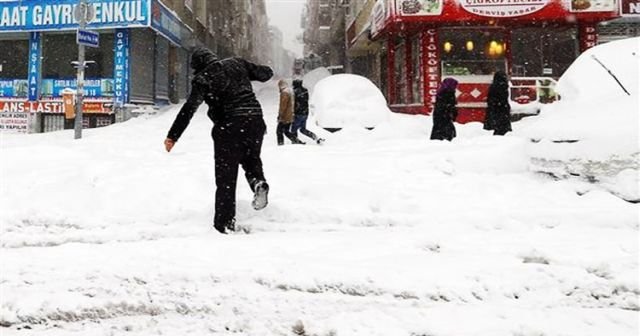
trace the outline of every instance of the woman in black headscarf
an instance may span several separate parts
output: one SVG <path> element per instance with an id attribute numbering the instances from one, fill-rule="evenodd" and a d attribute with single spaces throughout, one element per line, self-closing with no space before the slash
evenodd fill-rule
<path id="1" fill-rule="evenodd" d="M 431 140 L 446 140 L 451 141 L 456 135 L 456 130 L 453 122 L 454 122 L 458 114 L 456 105 L 457 103 L 455 95 L 458 82 L 452 78 L 445 78 L 441 84 L 437 92 L 435 106 L 433 114 L 433 127 L 431 135 Z"/>
<path id="2" fill-rule="evenodd" d="M 494 74 L 494 78 L 489 90 L 487 102 L 487 107 L 484 124 L 484 129 L 489 130 L 494 130 L 494 135 L 503 135 L 508 132 L 512 131 L 510 117 L 509 92 L 509 85 L 507 76 L 504 71 L 498 71 Z"/>

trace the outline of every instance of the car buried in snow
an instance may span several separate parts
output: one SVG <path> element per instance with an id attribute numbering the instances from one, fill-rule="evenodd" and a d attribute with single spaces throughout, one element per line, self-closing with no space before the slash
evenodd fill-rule
<path id="1" fill-rule="evenodd" d="M 387 101 L 379 89 L 368 79 L 361 76 L 349 74 L 340 74 L 327 77 L 321 80 L 315 85 L 310 101 L 310 112 L 315 115 L 316 122 L 318 126 L 330 131 L 336 131 L 346 127 L 362 127 L 371 129 L 386 121 L 391 113 L 387 105 Z"/>
<path id="2" fill-rule="evenodd" d="M 531 160 L 531 167 L 534 171 L 548 174 L 558 178 L 579 178 L 598 185 L 627 201 L 640 202 L 639 183 L 640 150 L 639 133 L 640 98 L 639 96 L 638 75 L 640 68 L 640 57 L 639 53 L 640 37 L 636 37 L 600 45 L 590 49 L 577 58 L 559 80 L 557 89 L 562 99 L 543 108 L 539 116 L 523 120 L 521 130 L 531 141 L 528 149 Z"/>

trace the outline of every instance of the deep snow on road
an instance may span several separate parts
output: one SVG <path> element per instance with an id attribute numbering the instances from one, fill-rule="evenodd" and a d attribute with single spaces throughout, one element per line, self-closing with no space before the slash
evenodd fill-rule
<path id="1" fill-rule="evenodd" d="M 392 115 L 388 122 L 371 131 L 351 128 L 332 134 L 310 127 L 328 139 L 325 145 L 275 146 L 277 90 L 274 83 L 259 88 L 268 127 L 263 154 L 266 175 L 271 185 L 270 205 L 261 213 L 251 210 L 251 194 L 242 176 L 238 185 L 238 224 L 251 233 L 223 236 L 211 228 L 214 189 L 211 126 L 202 107 L 170 155 L 161 146 L 178 108 L 168 108 L 156 116 L 140 118 L 101 129 L 86 130 L 83 140 L 73 141 L 73 131 L 28 135 L 1 135 L 0 245 L 1 286 L 0 331 L 3 335 L 227 335 L 483 335 L 637 335 L 640 288 L 638 282 L 638 207 L 594 186 L 577 181 L 556 181 L 529 171 L 528 140 L 518 135 L 519 123 L 514 124 L 514 134 L 493 138 L 476 124 L 458 126 L 459 137 L 452 143 L 428 140 L 431 119 L 421 116 Z"/>

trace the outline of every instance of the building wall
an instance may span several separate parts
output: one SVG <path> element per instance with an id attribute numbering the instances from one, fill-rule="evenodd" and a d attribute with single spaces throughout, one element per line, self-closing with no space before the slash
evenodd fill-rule
<path id="1" fill-rule="evenodd" d="M 162 0 L 166 5 L 176 12 L 182 21 L 194 30 L 190 43 L 194 46 L 206 46 L 218 54 L 220 58 L 235 56 L 243 57 L 256 62 L 267 63 L 270 59 L 269 47 L 270 39 L 265 2 L 264 0 L 191 0 L 192 8 L 189 7 L 189 1 L 179 0 Z M 248 40 L 246 36 L 252 36 Z"/>
<path id="2" fill-rule="evenodd" d="M 304 30 L 303 40 L 304 44 L 304 54 L 307 56 L 312 53 L 321 57 L 323 66 L 343 67 L 346 63 L 345 26 L 346 14 L 349 8 L 349 1 L 345 0 L 308 0 L 302 22 Z"/>

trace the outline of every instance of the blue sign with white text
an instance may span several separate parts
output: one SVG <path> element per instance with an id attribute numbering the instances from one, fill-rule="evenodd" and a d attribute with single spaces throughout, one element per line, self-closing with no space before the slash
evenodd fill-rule
<path id="1" fill-rule="evenodd" d="M 78 29 L 77 34 L 77 44 L 97 48 L 99 47 L 99 35 L 98 33 L 87 30 Z"/>
<path id="2" fill-rule="evenodd" d="M 39 82 L 40 82 L 42 58 L 42 48 L 41 33 L 36 32 L 32 32 L 30 35 L 30 42 L 29 59 L 28 82 L 28 101 L 37 101 L 39 98 Z"/>
<path id="3" fill-rule="evenodd" d="M 0 82 L 0 97 L 25 98 L 28 96 L 28 80 L 24 79 L 2 79 Z"/>
<path id="4" fill-rule="evenodd" d="M 41 96 L 48 98 L 57 98 L 62 97 L 63 90 L 67 88 L 77 90 L 77 79 L 43 79 L 42 81 Z M 84 85 L 84 93 L 85 97 L 110 97 L 114 95 L 113 86 L 113 79 L 106 78 L 98 79 L 92 79 L 90 78 L 85 80 Z"/>
<path id="5" fill-rule="evenodd" d="M 129 29 L 116 29 L 115 34 L 115 46 L 114 69 L 113 94 L 114 96 L 114 105 L 120 107 L 129 101 L 129 77 L 130 69 L 129 50 L 130 46 L 129 33 Z"/>
<path id="6" fill-rule="evenodd" d="M 74 10 L 78 4 L 78 0 L 15 0 L 13 1 L 0 1 L 0 31 L 39 31 L 73 29 L 77 28 L 78 24 L 74 17 Z M 86 28 L 141 27 L 146 27 L 150 25 L 150 0 L 87 0 L 88 4 L 94 8 L 96 14 L 95 19 L 88 24 Z"/>

